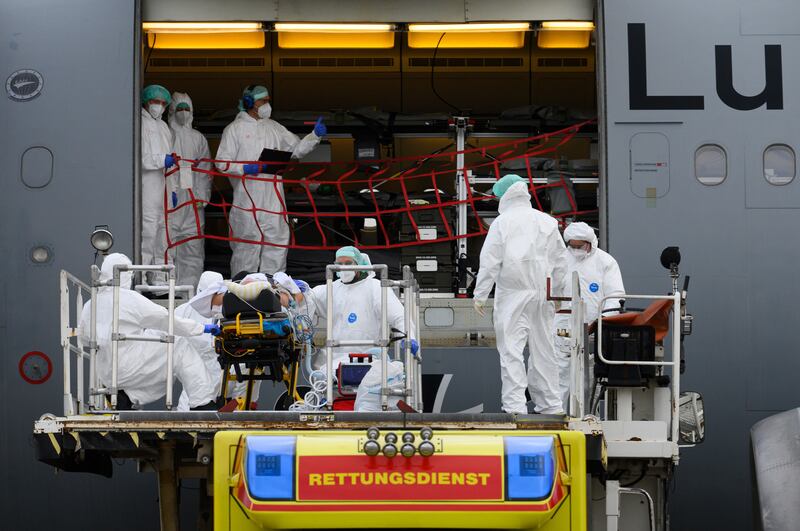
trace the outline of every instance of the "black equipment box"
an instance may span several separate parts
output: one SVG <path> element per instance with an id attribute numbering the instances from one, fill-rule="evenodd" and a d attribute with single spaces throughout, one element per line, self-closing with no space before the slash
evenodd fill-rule
<path id="1" fill-rule="evenodd" d="M 655 361 L 655 328 L 648 326 L 615 325 L 610 323 L 602 325 L 602 349 L 604 358 L 613 361 Z M 648 385 L 648 380 L 656 376 L 656 365 L 610 365 L 603 362 L 596 356 L 595 360 L 594 371 L 595 378 L 606 380 L 606 385 L 610 387 L 639 387 Z M 595 334 L 595 352 L 598 353 L 599 334 Z"/>

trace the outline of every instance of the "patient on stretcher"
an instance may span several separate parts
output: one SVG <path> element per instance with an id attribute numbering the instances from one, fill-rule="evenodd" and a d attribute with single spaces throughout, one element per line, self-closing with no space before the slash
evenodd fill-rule
<path id="1" fill-rule="evenodd" d="M 220 367 L 220 372 L 212 376 L 224 380 L 220 399 L 227 404 L 222 410 L 245 409 L 255 409 L 261 380 L 285 383 L 288 391 L 294 394 L 299 374 L 297 364 L 300 352 L 296 330 L 296 310 L 301 303 L 306 308 L 301 288 L 309 289 L 306 283 L 290 281 L 293 293 L 278 282 L 287 280 L 276 274 L 271 281 L 262 273 L 239 275 L 239 281 L 221 281 L 195 296 L 190 303 L 200 313 L 217 319 L 222 332 L 214 341 Z"/>

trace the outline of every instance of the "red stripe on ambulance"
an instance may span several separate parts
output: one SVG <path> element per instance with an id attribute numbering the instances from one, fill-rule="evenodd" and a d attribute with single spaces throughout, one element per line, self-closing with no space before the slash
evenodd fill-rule
<path id="1" fill-rule="evenodd" d="M 395 458 L 359 456 L 300 456 L 297 471 L 298 501 L 378 501 L 499 500 L 503 498 L 503 471 L 502 456 L 449 456 L 437 455 L 434 459 L 417 456 L 410 458 Z"/>

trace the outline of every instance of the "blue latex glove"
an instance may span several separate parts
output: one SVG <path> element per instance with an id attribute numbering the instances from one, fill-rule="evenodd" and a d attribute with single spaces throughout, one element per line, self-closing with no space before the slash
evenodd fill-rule
<path id="1" fill-rule="evenodd" d="M 245 175 L 256 175 L 260 173 L 261 171 L 261 165 L 257 164 L 244 164 L 243 167 L 243 171 Z"/>
<path id="2" fill-rule="evenodd" d="M 299 288 L 301 293 L 305 293 L 309 289 L 309 285 L 305 282 L 300 280 L 295 280 L 293 279 L 294 284 Z"/>
<path id="3" fill-rule="evenodd" d="M 416 355 L 418 353 L 419 349 L 419 344 L 417 340 L 413 339 L 411 339 L 410 344 L 410 350 L 412 354 L 412 355 Z M 404 339 L 401 343 L 401 349 L 405 351 L 406 343 Z"/>
<path id="4" fill-rule="evenodd" d="M 175 158 L 174 158 L 172 154 L 167 154 L 165 157 L 165 168 L 169 168 L 174 165 L 176 164 Z"/>
<path id="5" fill-rule="evenodd" d="M 221 333 L 221 329 L 219 325 L 217 324 L 207 324 L 205 325 L 204 326 L 204 333 L 207 333 L 212 335 L 215 336 L 219 335 Z"/>
<path id="6" fill-rule="evenodd" d="M 174 208 L 176 207 L 178 202 L 178 198 L 177 193 L 173 191 L 171 194 L 172 202 L 172 207 Z"/>
<path id="7" fill-rule="evenodd" d="M 327 133 L 327 129 L 323 121 L 323 117 L 319 116 L 314 126 L 313 132 L 314 132 L 316 136 L 321 137 L 325 136 Z"/>

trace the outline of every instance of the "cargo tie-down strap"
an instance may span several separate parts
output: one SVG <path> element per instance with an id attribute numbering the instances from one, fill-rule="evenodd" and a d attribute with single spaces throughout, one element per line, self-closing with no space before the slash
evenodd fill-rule
<path id="1" fill-rule="evenodd" d="M 245 204 L 229 202 L 222 193 L 216 193 L 209 201 L 197 199 L 191 189 L 187 189 L 188 199 L 173 206 L 169 190 L 178 188 L 169 180 L 179 180 L 179 165 L 167 169 L 164 200 L 167 247 L 171 249 L 193 239 L 209 239 L 308 250 L 334 250 L 344 244 L 353 244 L 364 250 L 396 248 L 446 242 L 485 235 L 489 229 L 481 214 L 496 212 L 496 200 L 491 193 L 491 181 L 507 174 L 517 174 L 527 179 L 534 206 L 543 212 L 542 198 L 558 190 L 562 207 L 551 215 L 561 220 L 593 213 L 597 210 L 579 210 L 569 177 L 559 169 L 558 159 L 565 153 L 564 147 L 585 127 L 595 121 L 589 120 L 557 131 L 494 145 L 467 149 L 461 152 L 445 151 L 420 156 L 349 162 L 310 162 L 268 163 L 272 168 L 281 167 L 277 175 L 236 175 L 219 171 L 219 167 L 228 168 L 233 164 L 266 164 L 262 161 L 225 161 L 180 159 L 191 162 L 194 172 L 204 173 L 214 180 L 214 188 L 219 192 L 220 178 L 228 178 L 243 188 L 237 196 L 246 198 Z M 203 232 L 198 208 L 219 207 L 229 227 L 227 235 Z M 235 209 L 251 214 L 262 237 L 256 239 L 243 238 L 230 223 L 229 214 Z M 263 236 L 262 227 L 269 216 L 276 216 L 289 227 L 289 242 L 270 241 Z M 180 238 L 170 238 L 170 216 L 194 219 L 195 231 L 182 229 Z M 455 213 L 461 205 L 466 205 L 468 217 L 467 229 L 464 234 L 458 234 Z M 279 209 L 261 204 L 265 187 L 255 183 L 267 183 L 266 191 L 277 196 Z M 362 230 L 368 217 L 375 221 L 368 224 L 375 232 L 372 241 L 364 241 Z M 457 179 L 464 179 L 466 194 L 460 200 L 453 191 Z M 457 167 L 457 156 L 463 153 L 465 161 L 461 172 Z M 436 225 L 437 231 L 424 230 L 426 225 Z M 476 178 L 483 178 L 483 185 L 472 182 Z M 262 194 L 251 193 L 257 187 Z"/>

